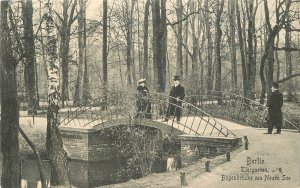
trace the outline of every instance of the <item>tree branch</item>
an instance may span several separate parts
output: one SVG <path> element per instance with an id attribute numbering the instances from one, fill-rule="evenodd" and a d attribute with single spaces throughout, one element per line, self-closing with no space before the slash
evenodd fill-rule
<path id="1" fill-rule="evenodd" d="M 198 11 L 189 13 L 188 16 L 187 14 L 185 18 L 184 16 L 184 18 L 173 23 L 168 22 L 170 23 L 167 23 L 167 25 L 173 26 L 178 24 L 188 19 L 189 17 L 190 16 L 194 14 L 196 14 L 200 13 L 200 8 Z"/>
<path id="2" fill-rule="evenodd" d="M 287 77 L 277 81 L 278 83 L 282 83 L 295 77 L 300 76 L 300 73 L 296 73 L 296 74 L 291 75 Z"/>
<path id="3" fill-rule="evenodd" d="M 189 50 L 187 46 L 187 45 L 182 42 L 182 46 L 186 49 L 191 58 L 192 58 L 193 55 Z M 178 35 L 175 28 L 174 29 L 174 25 L 170 24 L 170 22 L 168 18 L 167 19 L 167 20 L 169 24 L 172 28 L 173 29 L 176 36 L 178 36 Z"/>
<path id="4" fill-rule="evenodd" d="M 44 173 L 45 175 L 43 168 L 41 158 L 39 152 L 36 148 L 32 141 L 31 141 L 25 133 L 21 128 L 22 127 L 18 127 L 20 133 L 28 144 L 32 149 L 36 158 L 36 159 L 38 166 L 40 174 L 41 181 L 42 185 L 43 188 L 46 188 L 47 187 L 46 183 L 46 179 Z"/>
<path id="5" fill-rule="evenodd" d="M 284 47 L 282 48 L 276 47 L 272 47 L 276 50 L 281 51 L 290 51 L 288 52 L 295 51 L 300 51 L 300 49 L 298 48 L 291 48 L 293 47 L 288 48 Z"/>

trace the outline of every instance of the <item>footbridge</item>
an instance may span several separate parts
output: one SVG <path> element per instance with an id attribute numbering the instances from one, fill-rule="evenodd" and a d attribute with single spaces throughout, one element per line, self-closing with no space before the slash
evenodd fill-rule
<path id="1" fill-rule="evenodd" d="M 226 137 L 238 137 L 230 129 L 222 124 L 215 118 L 211 115 L 203 110 L 199 107 L 182 100 L 183 106 L 174 105 L 182 111 L 182 117 L 180 122 L 176 122 L 174 117 L 169 118 L 169 122 L 162 122 L 166 117 L 166 110 L 168 105 L 172 105 L 169 101 L 169 96 L 159 93 L 151 92 L 150 96 L 151 110 L 149 115 L 148 112 L 137 112 L 137 96 L 135 92 L 118 92 L 111 91 L 104 99 L 103 97 L 92 101 L 77 108 L 72 108 L 65 112 L 61 112 L 61 116 L 60 127 L 69 127 L 81 129 L 92 129 L 96 131 L 110 127 L 122 125 L 138 125 L 152 127 L 160 129 L 165 132 L 179 135 L 183 134 L 203 136 Z"/>
<path id="2" fill-rule="evenodd" d="M 253 127 L 262 128 L 267 128 L 268 124 L 266 119 L 268 112 L 267 107 L 254 100 L 235 94 L 228 92 L 213 91 L 209 91 L 205 90 L 200 94 L 189 94 L 185 100 L 189 103 L 201 109 L 212 116 L 216 118 L 226 119 L 227 120 L 237 122 L 244 125 Z M 299 131 L 299 124 L 297 127 L 296 122 L 292 122 L 287 119 L 284 116 L 283 121 L 283 128 L 288 129 L 293 129 Z"/>

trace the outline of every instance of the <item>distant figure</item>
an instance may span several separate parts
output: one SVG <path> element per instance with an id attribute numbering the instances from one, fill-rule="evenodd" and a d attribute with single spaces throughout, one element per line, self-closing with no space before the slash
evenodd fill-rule
<path id="1" fill-rule="evenodd" d="M 142 118 L 146 118 L 151 119 L 151 108 L 150 95 L 149 90 L 145 85 L 146 79 L 140 79 L 139 81 L 138 79 L 137 96 L 137 117 Z"/>
<path id="2" fill-rule="evenodd" d="M 185 96 L 185 92 L 184 87 L 180 85 L 180 80 L 179 76 L 174 76 L 173 82 L 174 80 L 174 86 L 172 86 L 169 96 L 169 105 L 167 111 L 165 120 L 162 122 L 167 122 L 170 116 L 176 116 L 176 119 L 177 123 L 180 123 L 181 113 L 182 101 L 180 100 L 183 100 Z"/>
<path id="3" fill-rule="evenodd" d="M 283 104 L 283 95 L 279 90 L 279 83 L 277 82 L 273 82 L 272 87 L 272 92 L 269 99 L 267 104 L 268 110 L 269 121 L 268 132 L 265 134 L 272 134 L 273 128 L 275 125 L 278 131 L 273 134 L 281 134 L 282 120 L 282 113 L 281 108 Z"/>

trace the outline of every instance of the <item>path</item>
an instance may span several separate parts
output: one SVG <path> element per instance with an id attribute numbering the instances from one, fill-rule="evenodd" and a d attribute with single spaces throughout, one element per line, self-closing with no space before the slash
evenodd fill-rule
<path id="1" fill-rule="evenodd" d="M 212 168 L 212 172 L 208 173 L 204 172 L 203 169 L 205 159 L 203 159 L 193 166 L 179 170 L 188 170 L 187 180 L 189 184 L 187 187 L 196 188 L 236 188 L 250 188 L 254 187 L 267 188 L 300 188 L 300 134 L 287 131 L 283 131 L 281 135 L 269 135 L 263 134 L 267 130 L 243 126 L 238 124 L 223 120 L 218 119 L 218 121 L 224 125 L 230 130 L 234 131 L 237 135 L 242 136 L 247 135 L 249 142 L 249 150 L 245 150 L 242 148 L 232 153 L 232 161 L 217 165 Z M 139 187 L 139 188 L 146 187 L 180 187 L 179 171 L 167 173 L 151 174 L 147 177 L 136 180 L 132 180 L 128 182 L 120 184 L 105 186 L 106 187 L 120 187 L 124 188 Z M 32 125 L 32 117 L 20 117 L 20 124 L 27 124 L 31 122 L 31 126 L 42 129 L 45 129 L 46 125 L 46 118 L 35 117 L 35 126 Z M 229 176 L 244 175 L 252 176 L 254 178 L 258 176 L 262 177 L 262 180 L 244 180 L 222 181 L 222 175 L 229 177 Z M 242 165 L 250 169 L 265 168 L 270 172 L 258 173 L 260 172 L 252 173 L 251 172 L 245 173 L 241 172 Z M 290 180 L 270 180 L 265 182 L 265 175 L 270 175 L 272 178 L 277 176 L 282 179 L 282 175 L 290 176 Z M 254 159 L 260 159 L 260 164 L 255 164 L 247 165 L 247 157 Z M 220 155 L 219 159 L 225 157 Z M 191 171 L 188 169 L 194 169 Z"/>
<path id="2" fill-rule="evenodd" d="M 267 129 L 260 129 L 244 126 L 223 120 L 217 120 L 236 133 L 241 136 L 247 135 L 249 142 L 249 150 L 245 150 L 241 148 L 231 154 L 231 162 L 225 162 L 225 156 L 220 156 L 215 159 L 211 159 L 214 167 L 210 173 L 204 172 L 204 164 L 207 159 L 202 159 L 194 165 L 189 167 L 184 168 L 178 171 L 186 171 L 187 175 L 188 188 L 271 188 L 300 188 L 300 135 L 296 133 L 287 131 L 283 131 L 281 135 L 269 135 L 263 134 Z M 151 174 L 144 178 L 136 180 L 132 180 L 128 182 L 120 184 L 104 186 L 104 188 L 145 188 L 159 188 L 166 187 L 171 188 L 180 187 L 180 179 L 179 172 L 171 172 L 156 174 Z M 228 176 L 241 175 L 254 177 L 258 176 L 262 177 L 262 180 L 258 180 L 222 181 L 222 175 Z M 250 172 L 246 173 L 241 172 L 242 165 L 250 169 L 259 168 L 267 168 L 269 173 Z M 265 175 L 269 175 L 273 177 L 277 175 L 281 179 L 283 174 L 290 177 L 290 180 L 273 180 L 265 181 Z M 260 158 L 260 163 L 264 160 L 263 164 L 252 164 L 247 166 L 247 157 L 254 159 Z M 280 167 L 282 174 L 278 171 Z"/>

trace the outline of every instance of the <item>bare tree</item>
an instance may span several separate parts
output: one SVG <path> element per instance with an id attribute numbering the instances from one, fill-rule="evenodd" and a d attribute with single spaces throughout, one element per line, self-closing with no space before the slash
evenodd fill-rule
<path id="1" fill-rule="evenodd" d="M 149 35 L 148 37 L 149 28 L 148 30 L 149 22 L 148 24 L 149 16 L 150 0 L 147 0 L 145 4 L 145 8 L 144 21 L 144 37 L 143 44 L 144 52 L 144 56 L 143 61 L 144 59 L 143 72 L 143 77 L 148 78 L 148 39 Z"/>
<path id="2" fill-rule="evenodd" d="M 239 44 L 241 60 L 242 68 L 242 75 L 243 85 L 247 86 L 247 81 L 246 64 L 245 50 L 245 46 L 243 38 L 242 26 L 241 23 L 240 10 L 239 5 L 237 0 L 236 3 L 236 14 L 238 33 Z M 243 90 L 244 96 L 246 92 L 247 94 L 246 87 L 243 87 Z"/>
<path id="3" fill-rule="evenodd" d="M 28 99 L 29 114 L 33 113 L 37 113 L 35 111 L 38 107 L 39 105 L 37 89 L 36 84 L 36 67 L 35 46 L 35 41 L 34 43 L 35 38 L 33 32 L 33 24 L 32 19 L 33 11 L 32 0 L 27 0 L 29 1 L 22 1 L 23 22 L 24 28 L 24 52 L 26 55 L 26 57 L 24 61 L 25 67 L 24 72 L 25 80 L 26 92 Z"/>
<path id="4" fill-rule="evenodd" d="M 288 15 L 288 11 L 291 4 L 291 0 L 283 1 L 279 2 L 276 7 L 276 13 L 275 11 L 276 19 L 276 23 L 272 28 L 270 21 L 268 2 L 267 0 L 264 0 L 264 7 L 265 19 L 267 30 L 267 36 L 266 43 L 265 47 L 263 51 L 263 55 L 261 59 L 260 70 L 260 75 L 262 88 L 262 92 L 260 98 L 260 103 L 263 104 L 265 99 L 265 95 L 267 91 L 268 96 L 270 96 L 272 83 L 273 82 L 274 60 L 274 44 L 275 38 L 283 27 Z M 264 70 L 266 64 L 266 76 L 265 78 Z M 285 7 L 282 6 L 285 4 Z"/>
<path id="5" fill-rule="evenodd" d="M 58 127 L 59 123 L 60 94 L 60 67 L 58 59 L 57 43 L 57 39 L 53 17 L 52 4 L 47 0 L 44 3 L 44 11 L 45 13 L 43 17 L 45 19 L 46 39 L 46 45 L 48 69 L 48 99 L 47 122 L 47 130 L 46 147 L 48 154 L 49 159 L 51 166 L 51 185 L 68 185 L 70 184 L 68 172 L 68 164 L 67 157 L 66 153 L 63 148 L 62 138 Z"/>
<path id="6" fill-rule="evenodd" d="M 245 82 L 243 87 L 247 87 L 243 90 L 245 91 L 244 96 L 251 99 L 254 99 L 255 95 L 255 91 L 254 90 L 255 86 L 256 74 L 256 60 L 255 56 L 256 52 L 256 41 L 255 22 L 255 18 L 257 7 L 254 7 L 254 0 L 251 0 L 246 2 L 246 12 L 248 24 L 247 37 L 248 46 L 247 51 L 247 59 L 246 76 L 248 81 L 246 83 Z"/>
<path id="7" fill-rule="evenodd" d="M 79 6 L 78 25 L 78 52 L 79 56 L 78 61 L 78 71 L 77 82 L 75 90 L 74 104 L 75 106 L 78 105 L 83 102 L 83 91 L 84 77 L 84 73 L 86 57 L 85 58 L 86 55 L 85 50 L 86 52 L 85 40 L 86 42 L 84 31 L 85 33 L 85 0 L 79 0 Z"/>
<path id="8" fill-rule="evenodd" d="M 229 13 L 230 34 L 229 38 L 230 42 L 230 49 L 231 67 L 231 72 L 232 70 L 231 78 L 232 88 L 235 92 L 237 89 L 237 70 L 236 51 L 236 42 L 235 40 L 236 36 L 235 30 L 236 32 L 236 23 L 234 15 L 235 15 L 235 2 L 233 1 L 228 1 Z"/>
<path id="9" fill-rule="evenodd" d="M 108 85 L 108 61 L 107 63 L 108 49 L 107 41 L 108 33 L 108 17 L 107 15 L 108 11 L 108 7 L 107 0 L 103 0 L 103 38 L 102 55 L 102 68 L 103 74 L 102 72 L 103 77 L 104 97 L 105 102 L 107 100 L 107 96 L 106 93 Z"/>
<path id="10" fill-rule="evenodd" d="M 176 12 L 177 20 L 180 21 L 177 25 L 177 50 L 176 57 L 177 55 L 176 68 L 176 74 L 182 76 L 183 74 L 183 60 L 182 45 L 183 41 L 182 34 L 182 21 L 179 20 L 182 20 L 183 8 L 182 4 L 182 0 L 177 0 L 177 7 Z"/>
<path id="11" fill-rule="evenodd" d="M 0 73 L 1 81 L 1 146 L 3 158 L 2 161 L 3 161 L 1 182 L 1 186 L 5 188 L 12 188 L 10 187 L 21 188 L 21 178 L 19 160 L 20 162 L 19 149 L 19 142 L 18 138 L 19 130 L 18 131 L 19 123 L 19 111 L 17 97 L 16 69 L 18 61 L 13 54 L 11 36 L 10 30 L 8 22 L 8 1 L 1 1 L 1 18 L 0 16 L 1 28 L 0 26 L 1 31 L 0 35 L 1 39 L 1 56 L 0 65 L 1 75 Z"/>
<path id="12" fill-rule="evenodd" d="M 161 92 L 165 91 L 165 86 L 166 64 L 166 41 L 167 37 L 166 22 L 166 0 L 152 0 L 152 14 L 153 36 L 153 44 L 152 42 L 153 48 L 152 46 L 153 52 L 153 58 L 154 78 L 154 82 L 156 86 L 156 83 L 158 87 L 158 91 L 162 91 Z"/>
<path id="13" fill-rule="evenodd" d="M 223 12 L 224 4 L 224 0 L 221 0 L 221 2 L 217 1 L 216 6 L 216 16 L 215 29 L 216 27 L 215 35 L 216 51 L 215 49 L 216 67 L 216 75 L 215 90 L 218 91 L 222 91 L 222 70 L 221 49 L 221 40 L 222 36 L 221 21 L 221 16 Z M 221 99 L 217 101 L 219 102 L 217 103 L 221 103 Z"/>
<path id="14" fill-rule="evenodd" d="M 62 16 L 56 12 L 55 12 L 57 17 L 60 22 L 60 24 L 56 23 L 56 25 L 59 31 L 60 35 L 61 42 L 60 43 L 60 51 L 62 66 L 62 98 L 61 96 L 62 102 L 62 107 L 64 107 L 65 101 L 70 99 L 69 98 L 69 55 L 70 47 L 71 33 L 71 29 L 72 25 L 77 18 L 77 15 L 75 15 L 75 9 L 77 5 L 77 0 L 64 0 L 63 3 L 63 14 Z"/>
<path id="15" fill-rule="evenodd" d="M 290 47 L 291 49 L 291 22 L 289 14 L 290 11 L 288 6 L 287 8 L 287 14 L 285 28 L 285 48 L 289 49 Z M 285 52 L 286 70 L 286 77 L 291 76 L 292 74 L 292 60 L 291 51 L 287 50 Z M 292 80 L 289 80 L 287 83 L 288 87 L 287 88 L 287 101 L 290 101 L 290 103 L 293 99 L 293 84 Z"/>
<path id="16" fill-rule="evenodd" d="M 212 21 L 210 17 L 209 6 L 209 0 L 205 0 L 204 5 L 204 7 L 205 11 L 203 11 L 204 17 L 206 21 L 205 28 L 206 28 L 207 46 L 207 85 L 206 89 L 209 91 L 211 91 L 213 88 L 213 84 L 212 67 L 212 58 L 213 48 L 211 32 L 211 25 Z"/>

